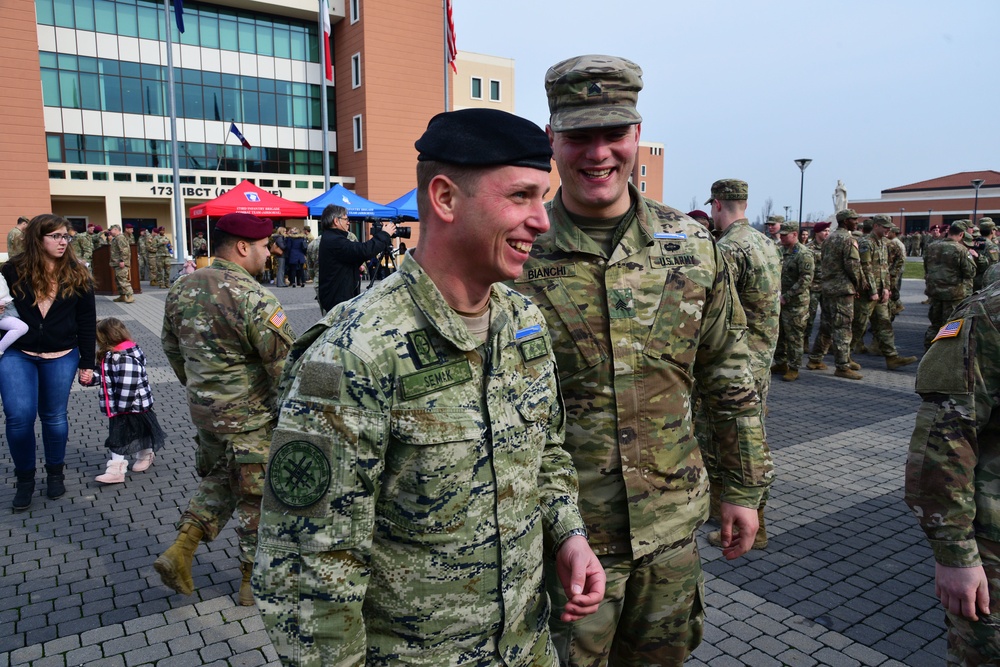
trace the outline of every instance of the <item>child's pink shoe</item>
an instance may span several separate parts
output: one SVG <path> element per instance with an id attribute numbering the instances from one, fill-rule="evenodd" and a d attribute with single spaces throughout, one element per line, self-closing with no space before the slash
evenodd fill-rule
<path id="1" fill-rule="evenodd" d="M 133 466 L 133 471 L 138 472 L 142 472 L 148 469 L 152 464 L 155 458 L 155 454 L 151 448 L 140 452 Z"/>
<path id="2" fill-rule="evenodd" d="M 96 481 L 106 484 L 112 484 L 124 482 L 128 464 L 127 460 L 116 461 L 110 459 L 107 463 L 106 473 L 96 477 Z"/>

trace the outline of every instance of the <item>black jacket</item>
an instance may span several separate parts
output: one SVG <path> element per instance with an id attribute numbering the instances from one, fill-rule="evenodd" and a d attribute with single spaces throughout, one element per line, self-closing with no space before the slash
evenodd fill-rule
<path id="1" fill-rule="evenodd" d="M 384 231 L 374 232 L 373 237 L 366 242 L 350 241 L 347 232 L 335 229 L 323 230 L 320 243 L 318 263 L 319 299 L 321 308 L 325 313 L 336 305 L 353 297 L 360 293 L 360 267 L 364 262 L 377 256 L 391 246 L 391 237 Z"/>
<path id="2" fill-rule="evenodd" d="M 30 352 L 56 352 L 79 347 L 80 358 L 77 366 L 81 369 L 91 369 L 95 368 L 96 320 L 95 298 L 92 286 L 87 292 L 64 298 L 58 295 L 43 320 L 38 305 L 34 305 L 35 297 L 29 281 L 24 284 L 26 296 L 22 299 L 14 286 L 19 276 L 12 262 L 7 262 L 2 269 L 3 278 L 7 281 L 19 318 L 28 325 L 28 332 L 12 344 L 13 349 Z"/>

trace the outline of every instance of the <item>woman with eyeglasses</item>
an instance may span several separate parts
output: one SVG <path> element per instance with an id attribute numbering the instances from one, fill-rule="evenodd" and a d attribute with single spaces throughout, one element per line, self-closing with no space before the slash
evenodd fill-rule
<path id="1" fill-rule="evenodd" d="M 0 398 L 3 404 L 6 436 L 16 474 L 16 492 L 12 507 L 15 513 L 29 508 L 34 494 L 36 462 L 34 426 L 36 415 L 41 419 L 46 473 L 46 495 L 52 500 L 65 494 L 64 462 L 68 433 L 67 409 L 69 393 L 75 376 L 83 384 L 90 384 L 95 361 L 96 321 L 94 291 L 91 276 L 70 248 L 69 221 L 55 214 L 43 214 L 32 218 L 24 232 L 24 252 L 10 260 L 0 269 L 9 286 L 18 315 L 28 326 L 28 332 L 16 341 L 0 358 Z"/>

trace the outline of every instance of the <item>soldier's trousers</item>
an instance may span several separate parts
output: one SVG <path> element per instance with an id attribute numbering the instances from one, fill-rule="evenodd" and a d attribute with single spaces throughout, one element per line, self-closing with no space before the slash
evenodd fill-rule
<path id="1" fill-rule="evenodd" d="M 874 343 L 883 356 L 892 357 L 897 355 L 888 304 L 860 299 L 856 299 L 855 316 L 860 312 L 864 318 L 866 325 L 870 321 Z M 864 328 L 859 329 L 856 319 L 852 328 L 852 340 L 861 345 L 864 340 Z"/>
<path id="2" fill-rule="evenodd" d="M 866 331 L 867 331 L 871 312 L 871 302 L 869 296 L 860 296 L 854 300 L 854 314 L 852 322 L 852 346 L 863 345 Z"/>
<path id="3" fill-rule="evenodd" d="M 117 285 L 119 295 L 129 297 L 133 296 L 133 289 L 130 280 L 130 269 L 127 267 L 114 267 L 113 270 Z"/>
<path id="4" fill-rule="evenodd" d="M 947 664 L 971 667 L 1000 664 L 1000 613 L 997 609 L 997 604 L 1000 599 L 1000 543 L 977 537 L 976 542 L 988 582 L 991 612 L 987 617 L 980 616 L 980 620 L 974 622 L 946 611 L 947 642 L 948 646 Z"/>
<path id="5" fill-rule="evenodd" d="M 172 257 L 168 256 L 159 256 L 157 259 L 157 263 L 159 272 L 158 277 L 158 282 L 161 287 L 170 287 L 170 275 L 172 267 Z"/>
<path id="6" fill-rule="evenodd" d="M 215 433 L 199 428 L 197 438 L 196 469 L 202 479 L 179 523 L 193 521 L 200 525 L 204 533 L 203 541 L 214 540 L 236 510 L 238 519 L 237 531 L 242 561 L 252 563 L 256 552 L 261 503 L 265 480 L 265 466 L 272 427 L 268 426 L 254 431 L 239 433 Z"/>
<path id="7" fill-rule="evenodd" d="M 546 583 L 553 607 L 549 625 L 562 667 L 594 667 L 609 664 L 619 667 L 680 666 L 702 640 L 704 617 L 704 584 L 700 560 L 695 540 L 692 535 L 677 544 L 671 545 L 641 559 L 633 559 L 628 555 L 603 555 L 600 560 L 607 576 L 606 594 L 597 612 L 573 623 L 566 623 L 558 619 L 566 603 L 566 597 L 551 562 L 546 562 Z"/>
<path id="8" fill-rule="evenodd" d="M 808 304 L 804 302 L 797 304 L 786 304 L 781 307 L 779 322 L 779 333 L 774 358 L 775 365 L 786 364 L 790 368 L 800 368 L 803 349 L 803 338 L 805 330 L 806 319 L 808 315 Z"/>
<path id="9" fill-rule="evenodd" d="M 144 253 L 138 253 L 139 273 L 139 280 L 148 280 L 148 269 L 146 257 Z"/>
<path id="10" fill-rule="evenodd" d="M 154 255 L 147 255 L 148 275 L 151 283 L 157 282 L 159 278 L 159 267 L 157 259 Z"/>
<path id="11" fill-rule="evenodd" d="M 812 331 L 817 313 L 820 309 L 821 297 L 821 292 L 810 292 L 809 310 L 803 337 L 803 349 L 805 353 L 809 353 L 809 347 L 812 336 Z"/>
<path id="12" fill-rule="evenodd" d="M 838 369 L 848 369 L 850 361 L 851 331 L 854 312 L 855 295 L 840 295 L 832 296 L 824 295 L 822 299 L 822 315 L 820 329 L 810 354 L 810 362 L 820 362 L 832 344 L 834 350 L 835 362 Z"/>
<path id="13" fill-rule="evenodd" d="M 929 348 L 933 339 L 937 335 L 938 331 L 946 322 L 961 301 L 959 300 L 943 300 L 931 298 L 929 305 L 928 316 L 930 324 L 925 333 L 924 340 L 925 349 Z"/>

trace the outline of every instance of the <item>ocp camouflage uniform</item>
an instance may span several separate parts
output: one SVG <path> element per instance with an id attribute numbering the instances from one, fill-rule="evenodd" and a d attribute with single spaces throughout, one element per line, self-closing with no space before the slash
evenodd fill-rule
<path id="1" fill-rule="evenodd" d="M 192 240 L 192 255 L 196 257 L 204 255 L 207 255 L 207 240 L 203 237 L 195 236 Z"/>
<path id="2" fill-rule="evenodd" d="M 88 234 L 84 233 L 76 233 L 71 240 L 71 245 L 78 259 L 82 260 L 89 267 L 92 261 L 93 249 L 93 244 Z"/>
<path id="3" fill-rule="evenodd" d="M 20 254 L 24 251 L 24 236 L 23 232 L 19 227 L 15 226 L 8 232 L 7 239 L 7 249 L 8 259 Z"/>
<path id="4" fill-rule="evenodd" d="M 983 566 L 988 583 L 991 614 L 975 622 L 947 611 L 948 664 L 975 665 L 1000 665 L 1000 615 L 995 608 L 1000 596 L 1000 421 L 997 412 L 1000 380 L 1000 285 L 991 285 L 961 305 L 950 317 L 952 331 L 940 332 L 921 362 L 915 386 L 923 401 L 918 411 L 906 468 L 905 500 L 916 516 L 929 541 L 936 562 L 944 566 L 965 568 Z"/>
<path id="5" fill-rule="evenodd" d="M 960 302 L 971 293 L 971 284 L 976 272 L 976 265 L 971 255 L 966 247 L 951 239 L 946 239 L 929 245 L 926 250 L 924 259 L 925 273 L 925 294 L 929 299 L 928 317 L 931 322 L 925 333 L 924 340 L 925 348 L 929 348 L 932 340 Z"/>
<path id="6" fill-rule="evenodd" d="M 855 313 L 857 315 L 860 303 L 861 325 L 857 319 L 853 324 L 852 337 L 857 349 L 864 346 L 865 325 L 870 319 L 873 341 L 873 348 L 884 357 L 898 357 L 887 303 L 882 303 L 881 296 L 884 290 L 891 290 L 888 267 L 886 240 L 873 234 L 867 236 L 861 253 L 863 269 L 866 275 L 864 282 L 867 287 L 857 295 Z M 870 260 L 866 263 L 863 258 L 867 255 Z M 878 297 L 877 301 L 872 300 L 872 296 Z"/>
<path id="7" fill-rule="evenodd" d="M 871 299 L 873 275 L 872 266 L 872 252 L 873 236 L 871 232 L 863 233 L 854 232 L 854 236 L 858 243 L 859 256 L 861 264 L 862 286 L 853 304 L 854 312 L 852 323 L 852 352 L 863 352 L 864 342 L 864 335 L 867 331 L 871 312 Z"/>
<path id="8" fill-rule="evenodd" d="M 803 335 L 803 349 L 806 354 L 809 350 L 809 344 L 812 337 L 812 331 L 817 313 L 820 309 L 822 293 L 822 245 L 814 237 L 805 246 L 813 253 L 814 263 L 814 272 L 810 290 L 809 310 Z"/>
<path id="9" fill-rule="evenodd" d="M 610 255 L 574 224 L 558 193 L 547 205 L 552 227 L 537 239 L 516 285 L 540 307 L 549 325 L 567 414 L 566 447 L 572 455 L 580 478 L 580 505 L 594 550 L 612 581 L 628 581 L 628 572 L 638 572 L 627 593 L 611 586 L 598 612 L 572 625 L 551 619 L 557 646 L 575 641 L 609 649 L 612 634 L 625 651 L 656 656 L 659 664 L 677 661 L 701 642 L 703 614 L 703 582 L 693 531 L 707 519 L 709 483 L 692 425 L 692 393 L 696 384 L 710 414 L 725 483 L 722 500 L 757 510 L 774 473 L 764 436 L 760 405 L 749 368 L 752 359 L 745 340 L 746 319 L 731 286 L 722 256 L 705 227 L 673 209 L 644 197 L 629 183 L 632 207 L 618 227 Z M 549 568 L 549 594 L 557 609 L 566 599 Z M 663 579 L 641 578 L 656 572 Z"/>
<path id="10" fill-rule="evenodd" d="M 820 330 L 810 353 L 810 362 L 821 363 L 823 356 L 832 344 L 834 349 L 835 361 L 838 370 L 848 370 L 850 362 L 851 326 L 853 320 L 855 296 L 862 287 L 862 278 L 858 245 L 846 228 L 839 227 L 824 241 L 821 268 L 823 277 L 822 292 L 822 317 Z"/>
<path id="11" fill-rule="evenodd" d="M 815 269 L 815 261 L 813 252 L 798 242 L 791 247 L 783 249 L 780 287 L 781 291 L 780 331 L 774 358 L 775 365 L 785 365 L 790 369 L 800 367 L 803 345 L 803 336 L 809 311 L 809 295 Z"/>
<path id="12" fill-rule="evenodd" d="M 119 295 L 127 300 L 133 298 L 133 290 L 130 279 L 131 249 L 127 236 L 122 233 L 114 237 L 110 244 L 110 265 L 116 280 Z M 118 266 L 120 262 L 125 262 L 123 267 Z"/>
<path id="13" fill-rule="evenodd" d="M 307 246 L 306 256 L 308 266 L 309 280 L 314 283 L 314 290 L 318 294 L 318 283 L 317 279 L 318 269 L 318 259 L 321 237 L 319 236 L 311 240 Z"/>
<path id="14" fill-rule="evenodd" d="M 577 483 L 570 455 L 562 448 L 563 424 L 551 344 L 542 315 L 526 298 L 501 285 L 493 286 L 490 299 L 491 323 L 486 343 L 473 336 L 414 258 L 405 256 L 398 271 L 356 299 L 339 305 L 297 342 L 282 381 L 282 409 L 273 440 L 253 582 L 258 606 L 277 653 L 287 665 L 469 665 L 554 666 L 558 663 L 546 624 L 550 611 L 541 569 L 544 542 L 550 550 L 584 524 L 576 505 Z"/>
<path id="15" fill-rule="evenodd" d="M 164 234 L 157 237 L 156 249 L 158 276 L 157 280 L 160 287 L 170 287 L 170 277 L 173 257 L 171 252 L 169 239 Z"/>
<path id="16" fill-rule="evenodd" d="M 159 263 L 157 259 L 157 248 L 159 235 L 155 233 L 148 235 L 146 242 L 146 251 L 147 271 L 151 286 L 159 286 L 158 282 L 160 274 Z"/>
<path id="17" fill-rule="evenodd" d="M 906 250 L 901 240 L 897 237 L 892 239 L 887 238 L 885 242 L 888 264 L 888 269 L 890 292 L 889 313 L 892 321 L 897 314 L 904 309 L 900 299 L 901 283 L 906 260 Z"/>
<path id="18" fill-rule="evenodd" d="M 146 280 L 148 275 L 147 258 L 147 236 L 139 235 L 136 241 L 137 247 L 137 254 L 139 266 L 139 276 L 140 280 Z"/>
<path id="19" fill-rule="evenodd" d="M 256 549 L 260 504 L 271 432 L 276 421 L 278 380 L 294 336 L 279 302 L 239 265 L 216 257 L 211 266 L 180 278 L 167 294 L 161 343 L 173 370 L 186 389 L 191 418 L 197 429 L 196 469 L 202 481 L 178 524 L 194 522 L 204 531 L 204 541 L 212 541 L 237 509 L 241 562 L 252 563 Z"/>

